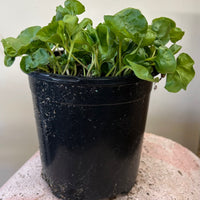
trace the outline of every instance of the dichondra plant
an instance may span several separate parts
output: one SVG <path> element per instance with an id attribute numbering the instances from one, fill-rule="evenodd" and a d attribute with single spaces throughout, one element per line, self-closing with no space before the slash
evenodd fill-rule
<path id="1" fill-rule="evenodd" d="M 37 71 L 64 75 L 96 77 L 122 76 L 134 74 L 139 78 L 148 81 L 157 82 L 162 78 L 166 77 L 166 83 L 165 88 L 171 92 L 177 92 L 182 89 L 185 89 L 196 73 L 193 68 L 194 62 L 188 54 L 182 53 L 175 57 L 182 47 L 176 43 L 183 38 L 184 32 L 178 27 L 174 21 L 165 17 L 155 18 L 150 26 L 143 14 L 137 9 L 131 8 L 127 8 L 113 15 L 108 15 L 104 16 L 104 22 L 98 25 L 95 29 L 90 18 L 84 18 L 80 23 L 77 15 L 81 14 L 85 11 L 85 7 L 77 0 L 66 0 L 64 6 L 58 6 L 56 10 L 56 14 L 48 25 L 43 27 L 37 26 L 30 27 L 21 32 L 17 38 L 9 37 L 2 40 L 5 54 L 5 66 L 11 66 L 17 56 L 21 56 L 20 68 L 26 73 Z"/>

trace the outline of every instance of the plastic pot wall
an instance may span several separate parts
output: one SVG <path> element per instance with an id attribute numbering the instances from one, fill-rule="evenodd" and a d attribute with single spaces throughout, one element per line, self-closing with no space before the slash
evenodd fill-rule
<path id="1" fill-rule="evenodd" d="M 140 80 L 135 77 L 116 78 L 87 78 L 71 77 L 38 73 L 30 73 L 29 79 L 34 105 L 39 140 L 42 165 L 42 175 L 49 185 L 53 193 L 58 197 L 64 200 L 97 200 L 103 198 L 116 196 L 116 195 L 129 192 L 135 182 L 139 164 L 143 135 L 146 121 L 149 99 L 152 83 Z"/>

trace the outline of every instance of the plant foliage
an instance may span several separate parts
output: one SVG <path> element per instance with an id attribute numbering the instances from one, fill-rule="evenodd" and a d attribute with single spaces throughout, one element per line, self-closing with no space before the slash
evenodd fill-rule
<path id="1" fill-rule="evenodd" d="M 66 0 L 64 6 L 58 6 L 56 10 L 56 14 L 48 25 L 43 27 L 36 26 L 30 27 L 21 32 L 17 38 L 10 37 L 2 40 L 5 54 L 5 65 L 10 67 L 18 56 L 22 57 L 20 65 L 22 70 L 26 73 L 36 71 L 66 75 L 77 76 L 102 77 L 103 76 L 123 76 L 131 74 L 135 74 L 138 78 L 153 82 L 157 82 L 162 78 L 166 76 L 166 83 L 165 88 L 171 92 L 177 92 L 182 89 L 186 90 L 187 86 L 194 76 L 195 72 L 193 68 L 194 62 L 188 54 L 182 53 L 176 57 L 174 56 L 180 51 L 181 46 L 176 43 L 183 38 L 184 32 L 178 27 L 174 21 L 165 17 L 155 18 L 150 26 L 143 14 L 137 9 L 131 8 L 127 8 L 113 15 L 108 15 L 104 16 L 104 22 L 99 24 L 95 29 L 91 19 L 85 17 L 80 23 L 77 15 L 81 14 L 85 11 L 85 7 L 77 0 Z M 171 43 L 170 48 L 166 47 Z"/>

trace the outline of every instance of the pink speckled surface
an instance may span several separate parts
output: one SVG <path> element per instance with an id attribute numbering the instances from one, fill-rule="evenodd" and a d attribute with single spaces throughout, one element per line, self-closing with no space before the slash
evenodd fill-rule
<path id="1" fill-rule="evenodd" d="M 146 133 L 144 139 L 143 148 L 137 182 L 128 195 L 120 196 L 114 200 L 200 200 L 200 161 L 198 157 L 182 146 L 168 139 L 151 134 Z M 39 152 L 38 152 L 9 180 L 0 190 L 0 200 L 59 200 L 52 195 L 47 185 L 40 176 L 41 166 Z"/>

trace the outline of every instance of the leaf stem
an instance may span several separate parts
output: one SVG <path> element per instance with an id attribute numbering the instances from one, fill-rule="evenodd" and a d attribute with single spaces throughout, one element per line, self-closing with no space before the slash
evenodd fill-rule
<path id="1" fill-rule="evenodd" d="M 77 62 L 84 68 L 87 70 L 88 69 L 87 66 L 86 66 L 72 54 L 71 53 L 71 57 Z M 65 49 L 68 54 L 70 53 L 70 52 L 67 47 L 66 45 L 65 48 Z"/>
<path id="2" fill-rule="evenodd" d="M 115 75 L 116 76 L 120 75 L 123 70 L 128 68 L 128 66 L 125 66 L 119 70 Z"/>
<path id="3" fill-rule="evenodd" d="M 124 75 L 128 75 L 126 74 L 128 73 L 130 69 L 128 68 L 126 68 L 124 72 Z"/>
<path id="4" fill-rule="evenodd" d="M 156 50 L 157 49 L 155 49 L 151 57 L 153 58 L 155 56 Z"/>
<path id="5" fill-rule="evenodd" d="M 142 38 L 139 43 L 137 47 L 131 54 L 132 55 L 138 52 L 138 51 L 141 46 L 142 42 L 144 38 Z M 127 67 L 123 67 L 123 69 L 120 63 L 119 64 L 119 71 L 114 75 L 116 76 L 120 75 L 120 74 L 123 70 L 129 68 Z M 120 59 L 120 53 L 119 56 L 119 63 L 120 61 L 121 57 Z M 120 40 L 119 43 L 119 48 L 121 48 L 120 45 Z"/>
<path id="6" fill-rule="evenodd" d="M 95 55 L 95 67 L 97 70 L 98 76 L 102 75 L 101 74 L 101 69 L 100 65 L 98 61 L 98 55 L 99 53 L 97 48 L 95 51 L 94 49 Z"/>
<path id="7" fill-rule="evenodd" d="M 108 77 L 113 71 L 116 67 L 116 64 L 114 65 L 113 66 L 105 76 Z"/>
<path id="8" fill-rule="evenodd" d="M 86 76 L 86 72 L 84 67 L 83 69 L 83 74 L 84 78 Z"/>
<path id="9" fill-rule="evenodd" d="M 77 74 L 77 67 L 75 63 L 74 65 L 74 76 L 78 75 Z"/>
<path id="10" fill-rule="evenodd" d="M 154 61 L 156 57 L 154 57 L 156 56 L 145 59 L 145 61 Z"/>
<path id="11" fill-rule="evenodd" d="M 52 49 L 54 50 L 50 50 L 54 53 L 57 49 L 58 47 L 58 44 L 56 44 L 56 46 Z"/>
<path id="12" fill-rule="evenodd" d="M 69 71 L 68 67 L 69 69 L 69 64 L 71 59 L 74 46 L 74 42 L 72 42 L 71 45 L 68 57 L 66 66 L 65 67 L 62 73 L 63 76 L 65 73 L 66 71 L 68 76 L 69 75 Z"/>
<path id="13" fill-rule="evenodd" d="M 48 43 L 46 43 L 47 47 L 47 49 L 53 58 L 58 68 L 58 74 L 61 74 L 62 70 L 61 67 L 56 59 L 56 57 L 54 53 L 54 51 L 52 51 Z M 54 73 L 55 75 L 56 71 L 54 68 Z M 56 46 L 55 49 L 57 46 L 56 44 Z M 55 67 L 54 65 L 53 68 Z"/>
<path id="14" fill-rule="evenodd" d="M 133 54 L 134 54 L 138 52 L 139 48 L 140 48 L 144 38 L 142 38 L 139 43 L 136 49 L 132 52 L 130 53 Z"/>
<path id="15" fill-rule="evenodd" d="M 120 38 L 119 43 L 119 71 L 122 67 L 122 41 Z"/>
<path id="16" fill-rule="evenodd" d="M 56 74 L 56 68 L 54 64 L 53 67 L 53 73 Z"/>
<path id="17" fill-rule="evenodd" d="M 88 69 L 87 66 L 86 66 L 79 60 L 72 54 L 73 59 L 79 63 L 79 64 L 83 66 L 83 68 L 87 70 Z"/>
<path id="18" fill-rule="evenodd" d="M 39 66 L 37 68 L 42 70 L 48 73 L 50 73 L 50 72 L 47 68 Z"/>
<path id="19" fill-rule="evenodd" d="M 58 61 L 56 59 L 56 64 L 58 67 L 58 73 L 61 74 L 62 73 L 62 69 Z"/>
<path id="20" fill-rule="evenodd" d="M 87 73 L 87 76 L 89 76 L 92 69 L 94 65 L 94 54 L 92 54 L 92 60 L 91 64 Z"/>

